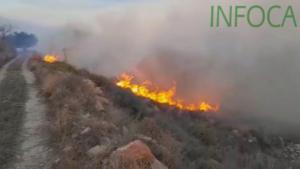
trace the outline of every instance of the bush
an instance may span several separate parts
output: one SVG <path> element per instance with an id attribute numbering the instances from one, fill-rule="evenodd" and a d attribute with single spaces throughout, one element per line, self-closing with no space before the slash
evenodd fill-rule
<path id="1" fill-rule="evenodd" d="M 16 56 L 16 52 L 15 51 L 6 41 L 2 40 L 0 40 L 0 67 L 8 61 Z"/>
<path id="2" fill-rule="evenodd" d="M 216 144 L 218 139 L 217 138 L 216 132 L 214 128 L 207 125 L 209 124 L 205 123 L 202 123 L 200 124 L 196 124 L 192 125 L 191 130 L 192 134 L 201 140 L 204 144 L 209 145 L 214 145 Z"/>

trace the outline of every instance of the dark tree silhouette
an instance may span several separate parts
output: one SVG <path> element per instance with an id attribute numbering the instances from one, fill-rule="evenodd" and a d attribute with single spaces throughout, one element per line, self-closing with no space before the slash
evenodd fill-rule
<path id="1" fill-rule="evenodd" d="M 7 37 L 11 32 L 13 28 L 11 25 L 0 25 L 0 40 L 4 40 L 6 37 L 7 39 Z"/>
<path id="2" fill-rule="evenodd" d="M 15 33 L 9 36 L 8 38 L 11 43 L 17 48 L 21 48 L 25 50 L 28 48 L 33 47 L 37 44 L 38 40 L 34 34 L 29 34 L 25 32 L 15 32 Z"/>

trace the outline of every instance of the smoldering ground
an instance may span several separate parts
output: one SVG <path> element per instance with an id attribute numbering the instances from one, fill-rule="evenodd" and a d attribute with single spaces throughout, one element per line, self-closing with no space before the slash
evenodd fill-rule
<path id="1" fill-rule="evenodd" d="M 300 51 L 297 38 L 298 30 L 290 28 L 278 29 L 262 28 L 258 29 L 241 27 L 234 29 L 213 29 L 209 27 L 210 3 L 194 0 L 186 1 L 165 1 L 158 4 L 141 4 L 124 8 L 112 8 L 98 11 L 87 20 L 70 22 L 51 35 L 43 46 L 46 52 L 58 53 L 67 56 L 69 62 L 79 67 L 86 68 L 92 72 L 109 76 L 115 76 L 124 71 L 133 71 L 141 78 L 150 79 L 165 87 L 170 85 L 176 80 L 179 94 L 188 99 L 202 99 L 221 104 L 222 116 L 227 116 L 238 120 L 242 119 L 256 126 L 262 126 L 268 130 L 294 135 L 300 128 L 300 107 L 298 103 L 300 98 Z M 300 11 L 300 5 L 294 3 L 294 8 Z"/>

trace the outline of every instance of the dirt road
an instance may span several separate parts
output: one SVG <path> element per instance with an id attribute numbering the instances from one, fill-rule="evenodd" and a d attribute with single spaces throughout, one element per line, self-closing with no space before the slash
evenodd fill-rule
<path id="1" fill-rule="evenodd" d="M 47 146 L 47 135 L 45 131 L 43 131 L 44 125 L 46 121 L 44 108 L 43 104 L 38 96 L 38 93 L 34 85 L 34 77 L 30 71 L 28 70 L 26 65 L 28 58 L 24 56 L 22 56 L 5 65 L 0 71 L 0 147 L 0 169 L 39 169 L 48 168 L 49 149 Z"/>

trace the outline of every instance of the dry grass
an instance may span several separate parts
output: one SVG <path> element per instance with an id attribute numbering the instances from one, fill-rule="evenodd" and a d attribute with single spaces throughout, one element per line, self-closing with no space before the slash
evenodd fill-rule
<path id="1" fill-rule="evenodd" d="M 50 127 L 58 151 L 59 159 L 53 168 L 64 169 L 90 169 L 107 167 L 113 169 L 148 169 L 150 165 L 148 161 L 143 159 L 136 161 L 127 160 L 110 164 L 109 160 L 111 153 L 119 147 L 125 145 L 134 140 L 140 139 L 148 145 L 155 157 L 170 169 L 222 169 L 226 168 L 235 169 L 265 168 L 270 169 L 275 166 L 287 167 L 286 161 L 275 161 L 276 158 L 266 154 L 261 148 L 259 143 L 251 144 L 246 140 L 254 135 L 249 132 L 244 132 L 240 136 L 236 136 L 230 129 L 220 127 L 210 123 L 201 117 L 171 114 L 165 113 L 160 110 L 154 110 L 152 105 L 128 93 L 115 88 L 108 79 L 91 74 L 85 71 L 79 71 L 64 63 L 48 64 L 41 62 L 39 58 L 34 58 L 30 63 L 31 69 L 35 74 L 41 89 L 41 93 L 46 97 L 49 109 L 49 117 L 52 123 Z M 94 157 L 87 156 L 87 151 L 91 148 L 98 145 L 107 145 L 107 151 Z M 88 129 L 87 133 L 82 134 L 83 131 Z M 155 113 L 159 115 L 152 115 Z"/>
<path id="2" fill-rule="evenodd" d="M 3 65 L 11 59 L 15 57 L 16 57 L 16 53 L 14 49 L 5 41 L 4 40 L 0 40 L 0 69 L 2 65 Z"/>

